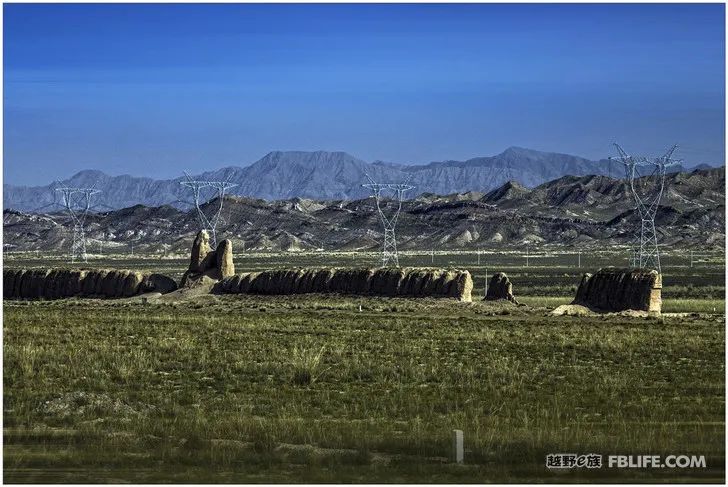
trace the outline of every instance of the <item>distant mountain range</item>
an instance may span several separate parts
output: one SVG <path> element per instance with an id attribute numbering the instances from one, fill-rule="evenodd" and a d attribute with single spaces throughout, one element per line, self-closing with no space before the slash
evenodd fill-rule
<path id="1" fill-rule="evenodd" d="M 607 160 L 593 161 L 572 155 L 543 152 L 516 147 L 512 147 L 497 155 L 460 161 L 433 162 L 425 165 L 403 165 L 381 162 L 368 163 L 343 152 L 304 152 L 298 151 L 272 152 L 250 166 L 244 167 L 233 166 L 197 174 L 195 178 L 210 180 L 227 180 L 238 185 L 232 189 L 229 194 L 272 200 L 279 200 L 297 197 L 321 200 L 358 199 L 368 195 L 367 189 L 361 187 L 368 175 L 378 182 L 409 182 L 416 187 L 408 196 L 412 199 L 421 193 L 448 194 L 472 191 L 488 192 L 512 180 L 527 188 L 564 176 L 603 175 L 622 178 L 623 168 L 620 164 Z M 83 170 L 63 182 L 67 187 L 94 187 L 102 191 L 93 199 L 100 209 L 118 209 L 140 204 L 148 206 L 170 205 L 185 209 L 192 198 L 188 190 L 179 184 L 184 178 L 161 180 L 127 175 L 111 176 L 96 170 Z M 4 208 L 28 211 L 47 209 L 54 204 L 55 183 L 44 186 L 25 187 L 4 184 Z M 676 167 L 672 171 L 680 171 L 686 168 Z"/>
<path id="2" fill-rule="evenodd" d="M 508 182 L 488 192 L 470 192 L 443 196 L 426 192 L 404 203 L 397 225 L 398 247 L 403 250 L 426 249 L 446 250 L 507 247 L 547 244 L 574 246 L 584 249 L 632 243 L 640 220 L 623 181 L 604 176 L 565 176 L 530 189 L 514 182 Z M 318 201 L 300 198 L 272 201 L 243 197 L 227 196 L 224 202 L 218 236 L 232 240 L 235 251 L 359 250 L 376 250 L 381 246 L 382 230 L 372 199 Z M 679 247 L 723 249 L 725 244 L 725 167 L 670 174 L 656 219 L 660 244 Z M 196 212 L 172 207 L 136 205 L 128 208 L 90 215 L 86 223 L 89 251 L 96 254 L 102 246 L 104 253 L 128 254 L 131 249 L 146 254 L 187 256 L 198 222 Z M 5 210 L 3 231 L 6 250 L 33 250 L 67 252 L 72 242 L 72 224 L 63 212 L 37 214 Z M 212 202 L 202 208 L 208 212 L 217 206 Z"/>

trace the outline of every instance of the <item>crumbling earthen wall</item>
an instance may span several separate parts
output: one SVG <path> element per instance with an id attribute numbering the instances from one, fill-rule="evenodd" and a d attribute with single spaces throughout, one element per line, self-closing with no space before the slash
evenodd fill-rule
<path id="1" fill-rule="evenodd" d="M 639 310 L 659 313 L 661 309 L 661 293 L 662 285 L 661 276 L 656 270 L 638 269 L 624 269 L 609 267 L 598 270 L 595 274 L 584 274 L 572 304 L 579 304 L 596 310 L 607 311 Z"/>
<path id="2" fill-rule="evenodd" d="M 71 297 L 101 297 L 114 298 L 129 297 L 139 294 L 150 292 L 159 292 L 164 293 L 172 291 L 178 287 L 172 278 L 159 274 L 142 273 L 137 271 L 100 269 L 4 269 L 3 273 L 4 287 L 3 293 L 5 298 L 38 299 L 57 299 Z"/>
<path id="3" fill-rule="evenodd" d="M 486 295 L 484 299 L 489 301 L 494 300 L 507 300 L 515 304 L 519 304 L 513 293 L 513 289 L 511 281 L 505 273 L 499 272 L 494 274 L 490 281 Z"/>
<path id="4" fill-rule="evenodd" d="M 223 240 L 218 243 L 217 249 L 213 250 L 210 245 L 209 233 L 205 230 L 201 230 L 196 236 L 192 246 L 190 262 L 188 269 L 183 275 L 180 283 L 180 287 L 193 287 L 207 283 L 217 281 L 235 274 L 233 259 L 233 253 L 231 241 L 227 239 Z"/>
<path id="5" fill-rule="evenodd" d="M 471 294 L 473 286 L 472 277 L 468 271 L 436 269 L 398 268 L 379 268 L 371 269 L 285 269 L 239 274 L 223 279 L 216 288 L 217 292 L 236 294 L 284 294 L 329 293 L 388 296 L 435 297 L 451 297 L 463 301 L 472 301 Z"/>

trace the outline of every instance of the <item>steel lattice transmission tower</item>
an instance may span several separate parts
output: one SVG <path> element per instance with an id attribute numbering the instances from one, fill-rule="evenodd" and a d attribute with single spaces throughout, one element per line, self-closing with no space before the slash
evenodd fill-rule
<path id="1" fill-rule="evenodd" d="M 661 269 L 655 222 L 655 218 L 664 189 L 666 176 L 666 167 L 681 163 L 681 160 L 671 159 L 672 155 L 677 148 L 677 144 L 670 148 L 664 156 L 650 159 L 646 157 L 628 155 L 617 143 L 613 144 L 620 155 L 616 157 L 610 157 L 609 159 L 621 162 L 625 167 L 626 183 L 629 191 L 634 198 L 641 222 L 639 234 L 635 239 L 638 244 L 635 259 L 636 263 L 641 268 L 654 269 L 661 273 Z"/>
<path id="2" fill-rule="evenodd" d="M 382 266 L 394 265 L 395 267 L 399 267 L 398 257 L 396 243 L 395 228 L 402 205 L 404 192 L 414 188 L 414 186 L 404 183 L 399 184 L 393 183 L 375 183 L 367 174 L 366 176 L 370 182 L 361 186 L 371 189 L 374 196 L 378 213 L 381 220 L 384 231 L 384 238 L 382 254 Z M 387 191 L 392 192 L 395 199 L 396 208 L 392 214 L 388 217 L 384 212 L 382 208 L 382 191 Z"/>
<path id="3" fill-rule="evenodd" d="M 220 220 L 224 202 L 224 197 L 227 190 L 238 185 L 228 181 L 230 180 L 221 181 L 201 180 L 193 179 L 185 172 L 185 180 L 181 181 L 180 184 L 192 190 L 194 203 L 196 209 L 200 227 L 200 230 L 207 230 L 210 236 L 210 242 L 213 248 L 217 247 L 216 230 Z M 217 203 L 213 210 L 212 214 L 209 218 L 203 211 L 202 206 L 207 201 L 211 204 L 214 199 Z M 212 193 L 209 201 L 203 198 L 204 192 Z"/>
<path id="4" fill-rule="evenodd" d="M 80 261 L 87 262 L 87 258 L 85 228 L 85 222 L 91 207 L 91 197 L 101 191 L 93 188 L 75 188 L 67 187 L 59 183 L 62 186 L 54 190 L 61 194 L 63 204 L 68 214 L 73 225 L 73 238 L 70 253 L 71 264 Z"/>

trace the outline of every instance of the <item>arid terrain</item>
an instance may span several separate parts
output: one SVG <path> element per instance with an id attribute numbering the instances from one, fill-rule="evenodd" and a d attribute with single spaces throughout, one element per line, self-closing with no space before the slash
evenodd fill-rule
<path id="1" fill-rule="evenodd" d="M 405 250 L 434 251 L 476 250 L 486 248 L 504 251 L 540 246 L 586 250 L 632 245 L 639 220 L 623 181 L 604 176 L 567 176 L 529 189 L 511 181 L 486 194 L 473 192 L 443 196 L 424 194 L 405 202 L 397 225 L 398 247 Z M 225 197 L 218 230 L 221 236 L 231 239 L 235 249 L 260 251 L 343 250 L 377 250 L 381 244 L 382 231 L 372 199 L 325 201 L 301 199 L 270 201 L 239 197 Z M 718 168 L 669 175 L 656 220 L 660 243 L 668 247 L 718 251 L 725 243 L 725 169 Z M 120 210 L 90 214 L 86 224 L 89 253 L 186 255 L 191 237 L 200 227 L 194 209 L 179 209 L 171 206 L 151 207 L 138 205 Z M 6 252 L 32 250 L 61 252 L 70 247 L 73 226 L 62 212 L 36 214 L 5 210 L 3 231 Z M 205 211 L 210 215 L 219 205 L 218 200 L 206 204 Z"/>
<path id="2" fill-rule="evenodd" d="M 631 312 L 556 317 L 551 311 L 572 301 L 583 274 L 606 266 L 631 267 L 638 219 L 623 181 L 604 176 L 567 176 L 529 188 L 510 180 L 486 193 L 422 194 L 404 202 L 396 230 L 402 267 L 468 270 L 473 282 L 472 303 L 449 298 L 383 297 L 334 293 L 273 296 L 200 292 L 123 298 L 6 299 L 4 303 L 4 480 L 14 482 L 428 482 L 721 481 L 724 477 L 725 213 L 724 168 L 671 173 L 657 215 L 662 267 L 662 315 L 649 317 Z M 274 201 L 229 195 L 202 206 L 208 216 L 223 203 L 216 236 L 227 240 L 224 253 L 201 253 L 198 261 L 234 263 L 236 273 L 309 268 L 370 268 L 380 265 L 381 228 L 373 199 L 317 200 L 298 198 Z M 179 283 L 190 263 L 190 245 L 200 225 L 195 210 L 180 206 L 138 206 L 90 213 L 85 223 L 89 262 L 69 264 L 72 227 L 65 213 L 4 210 L 5 269 L 75 268 L 118 269 L 165 274 Z M 547 453 L 704 454 L 707 469 L 609 469 L 555 471 L 544 468 Z M 497 272 L 507 273 L 518 303 L 483 300 L 488 280 Z M 465 432 L 465 464 L 453 465 L 450 438 L 453 429 Z"/>

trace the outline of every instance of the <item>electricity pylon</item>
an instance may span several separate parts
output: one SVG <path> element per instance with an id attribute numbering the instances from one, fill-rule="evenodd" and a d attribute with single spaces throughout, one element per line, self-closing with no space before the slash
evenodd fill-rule
<path id="1" fill-rule="evenodd" d="M 394 265 L 395 267 L 399 267 L 398 255 L 396 244 L 395 228 L 402 205 L 404 192 L 414 188 L 415 187 L 406 183 L 399 184 L 395 183 L 375 183 L 367 174 L 366 176 L 370 182 L 361 186 L 371 189 L 375 199 L 377 209 L 384 231 L 384 239 L 382 251 L 382 266 Z M 383 189 L 394 194 L 395 200 L 396 208 L 392 214 L 388 217 L 383 211 L 381 202 Z"/>
<path id="2" fill-rule="evenodd" d="M 68 214 L 73 225 L 73 238 L 70 253 L 71 264 L 80 261 L 87 262 L 86 240 L 85 233 L 85 222 L 91 207 L 91 197 L 101 191 L 93 188 L 75 188 L 67 187 L 59 183 L 61 187 L 54 189 L 62 195 L 63 204 Z"/>
<path id="3" fill-rule="evenodd" d="M 635 239 L 638 243 L 636 262 L 640 268 L 654 269 L 661 273 L 661 269 L 655 222 L 655 218 L 664 189 L 666 176 L 666 167 L 681 163 L 681 160 L 671 159 L 673 152 L 677 149 L 677 145 L 672 146 L 665 155 L 652 159 L 642 156 L 632 156 L 627 154 L 617 143 L 613 144 L 620 155 L 616 157 L 610 157 L 609 159 L 621 162 L 625 167 L 626 183 L 629 191 L 634 198 L 641 222 L 639 234 Z"/>
<path id="4" fill-rule="evenodd" d="M 210 242 L 213 248 L 217 247 L 216 230 L 221 218 L 224 201 L 225 192 L 231 188 L 237 186 L 237 184 L 228 182 L 230 180 L 221 181 L 201 180 L 193 179 L 185 172 L 185 180 L 181 181 L 180 184 L 192 190 L 194 203 L 197 213 L 200 230 L 207 230 L 210 236 Z M 213 208 L 213 213 L 209 218 L 203 211 L 202 206 L 205 200 L 202 200 L 203 190 L 212 189 L 212 195 L 208 201 L 212 204 L 213 200 L 217 199 L 217 206 Z"/>

